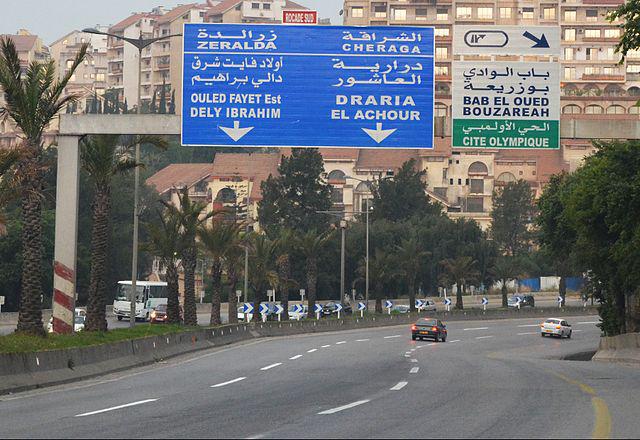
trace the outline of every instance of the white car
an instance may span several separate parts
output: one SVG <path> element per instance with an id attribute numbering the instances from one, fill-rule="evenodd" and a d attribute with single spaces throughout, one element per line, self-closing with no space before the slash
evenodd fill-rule
<path id="1" fill-rule="evenodd" d="M 422 309 L 420 310 L 424 311 L 431 312 L 436 312 L 437 310 L 436 304 L 434 301 L 430 300 L 424 300 L 424 304 Z"/>
<path id="2" fill-rule="evenodd" d="M 558 318 L 550 318 L 540 325 L 541 329 L 541 337 L 550 336 L 556 336 L 560 338 L 564 337 L 571 338 L 572 332 L 572 328 L 570 324 L 564 319 Z"/>
<path id="3" fill-rule="evenodd" d="M 74 332 L 78 332 L 83 331 L 85 327 L 86 315 L 86 310 L 82 308 L 76 308 L 74 316 Z M 51 317 L 46 327 L 48 333 L 53 333 L 53 317 Z"/>
<path id="4" fill-rule="evenodd" d="M 291 305 L 289 308 L 288 314 L 290 320 L 294 320 L 299 321 L 308 317 L 308 307 L 307 305 L 303 305 L 303 310 L 304 311 L 300 312 L 295 311 L 296 307 L 295 305 Z"/>

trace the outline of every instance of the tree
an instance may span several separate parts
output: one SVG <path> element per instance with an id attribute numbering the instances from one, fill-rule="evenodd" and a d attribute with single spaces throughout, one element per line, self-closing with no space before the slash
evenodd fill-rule
<path id="1" fill-rule="evenodd" d="M 259 307 L 264 297 L 264 293 L 267 289 L 276 287 L 278 283 L 278 275 L 274 267 L 275 265 L 276 243 L 263 234 L 252 234 L 251 239 L 251 249 L 249 269 L 249 279 L 255 295 L 253 321 L 259 321 Z"/>
<path id="2" fill-rule="evenodd" d="M 314 313 L 315 303 L 317 299 L 318 265 L 318 261 L 322 252 L 332 236 L 332 231 L 328 231 L 318 234 L 314 229 L 298 236 L 296 244 L 297 249 L 301 252 L 305 259 L 305 272 L 308 307 L 308 313 Z"/>
<path id="3" fill-rule="evenodd" d="M 502 308 L 508 308 L 508 290 L 507 285 L 509 281 L 517 279 L 522 274 L 522 262 L 518 257 L 508 256 L 500 256 L 491 269 L 491 272 L 495 278 L 501 282 Z"/>
<path id="4" fill-rule="evenodd" d="M 276 243 L 276 264 L 278 271 L 278 284 L 281 300 L 281 304 L 284 309 L 282 319 L 288 320 L 288 307 L 290 290 L 297 285 L 296 281 L 292 278 L 291 257 L 291 253 L 294 251 L 297 240 L 296 234 L 293 230 L 287 229 L 282 229 Z"/>
<path id="5" fill-rule="evenodd" d="M 491 236 L 502 252 L 508 255 L 515 256 L 528 248 L 531 238 L 530 228 L 534 214 L 533 196 L 529 185 L 524 179 L 516 182 L 509 182 L 501 189 L 495 189 L 493 195 L 493 209 L 491 213 L 492 220 L 491 229 Z"/>
<path id="6" fill-rule="evenodd" d="M 160 94 L 159 105 L 158 113 L 161 114 L 166 114 L 167 112 L 166 91 L 166 80 L 167 79 L 163 78 L 163 82 Z"/>
<path id="7" fill-rule="evenodd" d="M 327 229 L 329 224 L 329 217 L 316 212 L 331 209 L 331 187 L 322 180 L 321 176 L 324 171 L 323 159 L 318 149 L 292 149 L 292 155 L 288 157 L 283 156 L 278 170 L 279 176 L 271 176 L 260 184 L 263 198 L 258 204 L 258 213 L 260 223 L 270 237 L 275 238 L 282 227 L 301 232 L 312 230 L 322 231 Z"/>
<path id="8" fill-rule="evenodd" d="M 440 215 L 441 207 L 430 202 L 426 192 L 426 185 L 424 181 L 426 170 L 418 171 L 415 159 L 410 159 L 402 165 L 393 179 L 381 179 L 372 186 L 373 200 L 373 208 L 371 216 L 372 220 L 384 219 L 394 222 L 404 221 L 414 216 Z"/>
<path id="9" fill-rule="evenodd" d="M 181 221 L 180 217 L 176 215 L 175 211 L 170 211 L 165 209 L 164 212 L 158 212 L 159 224 L 149 223 L 145 225 L 149 236 L 149 239 L 146 245 L 146 249 L 158 258 L 166 271 L 167 293 L 168 304 L 167 305 L 167 312 L 168 322 L 172 324 L 178 324 L 181 322 L 179 301 L 179 279 L 177 258 L 182 252 L 181 246 L 183 242 L 181 235 Z"/>
<path id="10" fill-rule="evenodd" d="M 240 231 L 241 227 L 238 223 L 225 221 L 222 218 L 218 219 L 214 218 L 212 222 L 208 226 L 203 225 L 198 228 L 198 237 L 202 246 L 211 260 L 212 298 L 210 325 L 221 325 L 221 302 L 223 286 L 222 277 L 228 258 L 233 251 L 241 248 L 241 238 Z M 228 314 L 232 314 L 231 308 Z"/>
<path id="11" fill-rule="evenodd" d="M 180 219 L 182 244 L 180 246 L 180 253 L 184 275 L 184 321 L 187 326 L 198 326 L 195 294 L 195 273 L 197 262 L 198 251 L 196 242 L 196 238 L 199 228 L 206 223 L 213 213 L 206 213 L 207 206 L 202 203 L 192 201 L 189 196 L 188 187 L 183 187 L 179 193 L 179 206 L 177 207 L 170 203 L 165 201 L 161 201 L 169 211 L 170 215 L 175 215 Z"/>
<path id="12" fill-rule="evenodd" d="M 5 220 L 2 215 L 2 211 L 5 205 L 15 194 L 15 189 L 11 180 L 9 173 L 14 167 L 20 159 L 20 151 L 16 149 L 11 149 L 7 150 L 0 150 L 0 228 L 1 228 Z M 0 236 L 3 235 L 1 230 L 0 232 Z"/>
<path id="13" fill-rule="evenodd" d="M 106 278 L 108 263 L 108 246 L 110 238 L 110 221 L 112 201 L 111 187 L 112 181 L 115 176 L 126 172 L 141 165 L 134 160 L 134 150 L 136 143 L 152 143 L 161 148 L 165 148 L 165 142 L 160 138 L 148 136 L 130 139 L 124 138 L 117 135 L 104 135 L 85 138 L 82 142 L 80 156 L 83 169 L 87 172 L 94 184 L 94 199 L 92 204 L 93 218 L 92 237 L 91 268 L 86 328 L 87 331 L 107 331 L 106 312 L 107 284 Z"/>
<path id="14" fill-rule="evenodd" d="M 155 89 L 152 94 L 153 95 L 152 98 L 151 102 L 149 106 L 149 113 L 154 114 L 158 113 L 157 112 L 157 106 L 156 102 L 157 92 Z"/>
<path id="15" fill-rule="evenodd" d="M 401 272 L 406 279 L 409 291 L 410 312 L 416 311 L 415 303 L 416 297 L 416 281 L 421 268 L 423 266 L 425 259 L 430 253 L 424 250 L 415 232 L 407 238 L 402 240 L 400 245 L 396 245 L 396 256 L 398 261 L 402 268 Z"/>
<path id="16" fill-rule="evenodd" d="M 389 285 L 392 282 L 398 277 L 399 273 L 396 267 L 397 262 L 394 255 L 379 248 L 374 251 L 373 258 L 370 258 L 369 265 L 369 274 L 370 286 L 375 302 L 375 313 L 382 313 L 382 300 Z M 366 277 L 366 261 L 363 260 L 357 271 L 361 278 Z"/>
<path id="17" fill-rule="evenodd" d="M 563 191 L 568 191 L 570 186 L 570 176 L 565 173 L 552 176 L 543 193 L 537 203 L 539 214 L 536 220 L 539 231 L 538 238 L 542 247 L 551 258 L 556 268 L 557 274 L 560 278 L 559 289 L 559 294 L 565 305 L 566 293 L 566 277 L 570 275 L 573 257 L 573 250 L 576 244 L 576 233 L 564 214 Z"/>
<path id="18" fill-rule="evenodd" d="M 623 29 L 622 35 L 616 47 L 616 52 L 621 54 L 621 63 L 624 62 L 628 52 L 640 48 L 640 34 L 637 29 L 640 29 L 640 0 L 628 0 L 620 5 L 613 11 L 607 14 L 607 19 L 611 22 L 621 21 L 623 24 L 617 26 Z"/>
<path id="19" fill-rule="evenodd" d="M 467 283 L 472 281 L 478 278 L 479 273 L 476 269 L 477 262 L 472 257 L 466 256 L 461 256 L 454 259 L 447 259 L 441 262 L 442 265 L 445 270 L 445 279 L 448 284 L 456 284 L 456 303 L 455 308 L 461 310 L 464 308 L 463 301 L 463 296 L 466 292 Z"/>
<path id="20" fill-rule="evenodd" d="M 244 271 L 245 253 L 246 242 L 247 236 L 242 236 L 237 246 L 232 247 L 227 253 L 225 259 L 225 264 L 227 272 L 228 285 L 229 289 L 228 298 L 228 320 L 230 324 L 237 323 L 238 321 L 237 308 L 237 298 L 235 289 L 236 289 L 239 280 Z"/>
<path id="21" fill-rule="evenodd" d="M 175 114 L 176 108 L 175 93 L 175 89 L 172 89 L 171 95 L 171 99 L 169 105 L 169 111 L 168 109 L 169 114 Z"/>
<path id="22" fill-rule="evenodd" d="M 58 80 L 54 60 L 44 62 L 32 61 L 23 75 L 22 66 L 15 44 L 10 37 L 0 39 L 0 87 L 4 90 L 5 106 L 0 113 L 0 117 L 7 116 L 13 120 L 24 136 L 21 148 L 22 155 L 17 165 L 16 176 L 20 185 L 20 194 L 22 203 L 23 241 L 22 288 L 17 330 L 33 334 L 44 334 L 41 309 L 42 281 L 42 205 L 43 177 L 47 164 L 42 160 L 44 148 L 42 137 L 44 131 L 56 115 L 69 104 L 77 99 L 76 95 L 63 93 L 76 69 L 84 60 L 88 46 L 83 44 L 72 64 L 64 76 Z"/>

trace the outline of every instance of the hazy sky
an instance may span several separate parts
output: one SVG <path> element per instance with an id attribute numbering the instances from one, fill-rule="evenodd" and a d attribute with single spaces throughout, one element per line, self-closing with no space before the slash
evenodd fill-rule
<path id="1" fill-rule="evenodd" d="M 168 8 L 192 2 L 205 2 L 205 0 L 55 0 L 0 0 L 0 34 L 9 33 L 15 33 L 19 28 L 24 28 L 42 37 L 45 43 L 49 44 L 72 30 L 101 24 L 105 25 L 114 24 L 134 12 L 150 10 L 152 7 L 161 5 Z M 342 18 L 337 14 L 343 6 L 343 0 L 295 0 L 300 4 L 319 11 L 320 18 L 331 18 L 333 24 L 342 24 Z"/>

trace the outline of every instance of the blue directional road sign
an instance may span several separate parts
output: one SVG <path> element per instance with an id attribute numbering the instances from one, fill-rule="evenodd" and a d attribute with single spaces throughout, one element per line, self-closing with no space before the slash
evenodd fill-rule
<path id="1" fill-rule="evenodd" d="M 275 306 L 275 313 L 278 315 L 282 314 L 284 312 L 284 308 L 281 305 L 277 304 Z"/>
<path id="2" fill-rule="evenodd" d="M 182 145 L 228 146 L 433 148 L 434 68 L 434 29 L 429 27 L 390 27 L 297 26 L 199 23 L 185 24 L 183 53 Z"/>
<path id="3" fill-rule="evenodd" d="M 421 308 L 424 306 L 424 301 L 419 299 L 418 298 L 415 302 L 415 304 L 416 308 L 420 309 Z"/>
<path id="4" fill-rule="evenodd" d="M 362 311 L 366 309 L 366 304 L 362 302 L 359 302 L 357 306 L 358 311 Z"/>
<path id="5" fill-rule="evenodd" d="M 253 313 L 254 309 L 254 307 L 252 303 L 244 303 L 243 306 L 243 313 L 247 314 L 248 313 Z"/>
<path id="6" fill-rule="evenodd" d="M 268 314 L 270 309 L 268 304 L 265 303 L 261 303 L 259 309 L 260 314 Z"/>
<path id="7" fill-rule="evenodd" d="M 317 303 L 316 303 L 314 307 L 314 312 L 317 313 L 321 313 L 323 309 L 323 306 L 321 304 Z"/>
<path id="8" fill-rule="evenodd" d="M 557 297 L 557 301 L 560 305 L 563 301 L 563 298 L 560 296 Z"/>
<path id="9" fill-rule="evenodd" d="M 304 309 L 302 305 L 294 305 L 293 309 L 294 313 L 302 313 Z"/>
<path id="10" fill-rule="evenodd" d="M 343 308 L 342 304 L 336 304 L 336 309 L 335 307 L 336 312 L 342 311 L 343 309 Z"/>
<path id="11" fill-rule="evenodd" d="M 393 307 L 393 302 L 388 300 L 386 300 L 385 303 L 385 308 L 389 309 Z"/>
<path id="12" fill-rule="evenodd" d="M 488 305 L 489 302 L 487 298 L 485 297 L 483 297 L 482 300 L 482 305 Z"/>
<path id="13" fill-rule="evenodd" d="M 449 306 L 447 305 L 451 305 L 451 299 L 447 298 L 443 301 L 443 304 Z"/>

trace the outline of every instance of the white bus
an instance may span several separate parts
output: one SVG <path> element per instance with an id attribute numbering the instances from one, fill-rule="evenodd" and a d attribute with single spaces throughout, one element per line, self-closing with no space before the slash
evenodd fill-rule
<path id="1" fill-rule="evenodd" d="M 167 282 L 145 281 L 136 281 L 136 302 L 135 319 L 148 321 L 152 310 L 160 304 L 167 304 Z M 130 306 L 132 286 L 132 281 L 119 281 L 117 294 L 113 304 L 113 312 L 119 321 L 125 318 L 129 319 L 130 315 Z"/>

